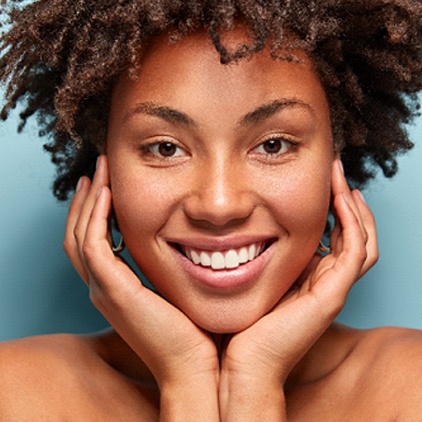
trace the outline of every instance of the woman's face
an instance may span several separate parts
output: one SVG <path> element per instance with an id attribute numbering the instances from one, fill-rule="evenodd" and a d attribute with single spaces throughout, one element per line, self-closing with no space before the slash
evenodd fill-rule
<path id="1" fill-rule="evenodd" d="M 188 36 L 173 46 L 164 38 L 155 39 L 142 53 L 139 73 L 136 81 L 123 75 L 115 86 L 112 99 L 107 147 L 114 209 L 126 244 L 137 265 L 165 298 L 184 312 L 195 323 L 207 330 L 220 333 L 235 332 L 246 328 L 270 310 L 294 283 L 312 257 L 325 227 L 330 198 L 330 179 L 333 154 L 328 106 L 324 92 L 308 58 L 301 53 L 301 62 L 274 61 L 266 50 L 249 59 L 228 65 L 220 64 L 218 54 L 205 34 L 199 33 Z M 242 40 L 243 33 L 232 33 L 228 41 L 234 45 Z"/>

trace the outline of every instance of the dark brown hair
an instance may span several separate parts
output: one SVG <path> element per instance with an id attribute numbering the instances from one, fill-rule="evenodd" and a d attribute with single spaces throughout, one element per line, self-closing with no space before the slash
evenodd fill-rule
<path id="1" fill-rule="evenodd" d="M 281 49 L 302 48 L 310 54 L 326 91 L 330 106 L 335 146 L 341 153 L 347 177 L 352 185 L 361 187 L 381 168 L 387 177 L 394 175 L 397 169 L 396 156 L 412 147 L 404 126 L 418 113 L 417 93 L 422 89 L 422 5 L 420 0 L 118 0 L 40 0 L 23 7 L 22 1 L 7 1 L 0 6 L 7 22 L 0 43 L 0 82 L 6 85 L 6 100 L 0 116 L 5 120 L 19 102 L 22 106 L 20 130 L 31 115 L 36 115 L 40 125 L 40 134 L 50 137 L 45 147 L 51 154 L 58 171 L 53 193 L 60 199 L 65 199 L 82 174 L 92 175 L 99 146 L 105 144 L 110 94 L 114 81 L 123 70 L 131 69 L 133 75 L 138 65 L 140 48 L 152 36 L 167 32 L 171 42 L 197 29 L 206 29 L 220 55 L 222 64 L 241 59 L 269 45 L 275 58 Z M 249 42 L 234 51 L 228 51 L 221 40 L 223 34 L 241 19 L 249 30 Z M 286 53 L 281 59 L 291 60 Z"/>

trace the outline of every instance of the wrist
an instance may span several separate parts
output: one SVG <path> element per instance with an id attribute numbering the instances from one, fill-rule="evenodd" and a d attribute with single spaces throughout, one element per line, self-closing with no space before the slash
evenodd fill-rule
<path id="1" fill-rule="evenodd" d="M 226 372 L 221 374 L 220 378 L 219 399 L 221 415 L 223 420 L 228 422 L 241 420 L 245 422 L 260 421 L 272 421 L 282 422 L 286 420 L 285 409 L 285 397 L 282 383 L 275 377 L 262 377 L 251 374 L 235 374 Z"/>
<path id="2" fill-rule="evenodd" d="M 165 422 L 198 420 L 206 422 L 215 422 L 219 421 L 218 391 L 218 380 L 216 376 L 196 376 L 189 377 L 172 382 L 163 383 L 160 387 L 160 421 Z"/>

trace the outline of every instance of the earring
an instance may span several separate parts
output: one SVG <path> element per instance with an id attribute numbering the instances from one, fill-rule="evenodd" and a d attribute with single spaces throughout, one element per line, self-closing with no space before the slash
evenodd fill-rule
<path id="1" fill-rule="evenodd" d="M 118 243 L 115 247 L 113 243 L 112 246 L 112 251 L 114 254 L 118 254 L 122 252 L 125 248 L 125 244 L 123 239 L 123 235 L 122 237 L 121 235 L 119 243 Z"/>
<path id="2" fill-rule="evenodd" d="M 323 242 L 322 243 L 322 239 L 319 243 L 318 249 L 323 253 L 325 254 L 329 254 L 331 251 L 330 247 L 325 246 Z"/>

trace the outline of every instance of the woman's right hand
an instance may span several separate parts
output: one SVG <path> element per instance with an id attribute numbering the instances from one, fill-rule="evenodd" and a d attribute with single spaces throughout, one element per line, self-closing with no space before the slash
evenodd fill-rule
<path id="1" fill-rule="evenodd" d="M 100 156 L 97 163 L 97 169 L 92 183 L 87 177 L 82 177 L 70 207 L 65 233 L 64 248 L 74 267 L 89 288 L 92 302 L 153 373 L 161 392 L 161 420 L 167 420 L 168 415 L 178 415 L 185 420 L 218 420 L 217 390 L 219 366 L 217 349 L 211 336 L 191 322 L 184 314 L 157 294 L 144 287 L 123 259 L 112 252 L 109 224 L 112 200 L 109 185 L 108 165 L 106 156 Z"/>

